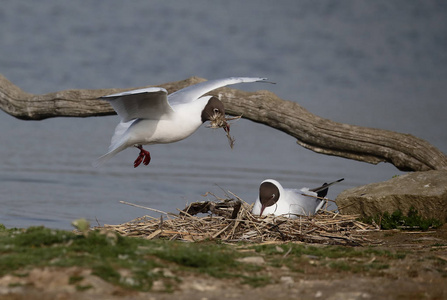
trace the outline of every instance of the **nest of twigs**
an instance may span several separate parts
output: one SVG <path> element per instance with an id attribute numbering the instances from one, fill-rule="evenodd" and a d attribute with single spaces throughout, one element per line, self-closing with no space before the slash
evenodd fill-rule
<path id="1" fill-rule="evenodd" d="M 158 218 L 147 216 L 141 217 L 129 222 L 118 225 L 104 225 L 104 228 L 113 230 L 125 236 L 131 236 L 149 239 L 162 239 L 191 241 L 218 240 L 230 243 L 243 241 L 248 242 L 284 242 L 288 241 L 338 245 L 358 246 L 373 243 L 363 236 L 366 231 L 379 230 L 376 226 L 371 225 L 360 222 L 355 215 L 342 215 L 334 211 L 323 210 L 312 216 L 300 216 L 296 219 L 272 216 L 262 217 L 256 216 L 251 213 L 251 206 L 236 196 L 232 198 L 222 199 L 213 195 L 217 200 L 192 203 L 177 214 L 166 213 Z M 125 202 L 121 203 L 156 211 L 152 209 Z"/>

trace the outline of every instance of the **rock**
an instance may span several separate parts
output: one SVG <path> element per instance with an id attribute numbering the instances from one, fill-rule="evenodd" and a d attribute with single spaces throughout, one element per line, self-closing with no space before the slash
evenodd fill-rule
<path id="1" fill-rule="evenodd" d="M 246 257 L 238 259 L 236 260 L 239 262 L 253 264 L 257 265 L 261 265 L 265 264 L 265 261 L 263 257 L 257 256 L 253 256 L 249 257 Z"/>
<path id="2" fill-rule="evenodd" d="M 434 171 L 418 172 L 410 173 L 396 177 L 384 182 L 370 184 L 347 190 L 340 193 L 336 199 L 336 203 L 341 213 L 346 214 L 358 214 L 362 216 L 375 216 L 385 212 L 392 213 L 399 209 L 406 215 L 412 206 L 423 216 L 427 218 L 435 218 L 443 222 L 447 222 L 447 171 L 435 170 Z"/>
<path id="3" fill-rule="evenodd" d="M 59 268 L 55 267 L 46 267 L 42 268 L 35 268 L 28 270 L 26 276 L 7 275 L 0 278 L 0 299 L 2 295 L 14 294 L 21 294 L 26 293 L 28 289 L 32 288 L 36 297 L 7 297 L 7 299 L 80 299 L 75 297 L 71 298 L 67 295 L 74 295 L 79 288 L 87 288 L 82 292 L 84 296 L 82 299 L 92 299 L 89 297 L 85 297 L 85 295 L 101 295 L 95 299 L 103 298 L 112 299 L 111 296 L 122 292 L 121 288 L 105 281 L 97 276 L 91 274 L 91 270 L 85 269 L 78 267 Z M 41 292 L 45 292 L 48 297 L 40 297 L 36 295 Z M 73 283 L 69 280 L 74 277 L 81 280 Z M 64 295 L 66 296 L 49 296 L 51 295 Z"/>
<path id="4" fill-rule="evenodd" d="M 293 286 L 295 282 L 293 278 L 290 276 L 281 276 L 280 278 L 280 282 L 288 286 Z"/>
<path id="5" fill-rule="evenodd" d="M 283 248 L 282 248 L 277 245 L 276 246 L 275 248 L 277 252 L 282 253 L 284 252 Z"/>
<path id="6" fill-rule="evenodd" d="M 180 286 L 181 291 L 182 290 L 193 290 L 201 292 L 209 292 L 217 290 L 221 288 L 221 284 L 219 281 L 200 278 L 184 278 L 183 282 Z"/>

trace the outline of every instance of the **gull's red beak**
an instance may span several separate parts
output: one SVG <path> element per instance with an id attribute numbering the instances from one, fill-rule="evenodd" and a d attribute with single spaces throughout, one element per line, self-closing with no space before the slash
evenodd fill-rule
<path id="1" fill-rule="evenodd" d="M 260 215 L 259 216 L 261 217 L 263 213 L 263 212 L 266 207 L 267 206 L 263 205 L 261 207 Z"/>

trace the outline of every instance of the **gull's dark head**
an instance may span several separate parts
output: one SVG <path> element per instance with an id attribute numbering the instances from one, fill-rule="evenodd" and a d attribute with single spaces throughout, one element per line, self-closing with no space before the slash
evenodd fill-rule
<path id="1" fill-rule="evenodd" d="M 230 135 L 230 126 L 228 120 L 238 119 L 239 117 L 235 118 L 231 118 L 227 119 L 225 115 L 225 109 L 223 103 L 217 98 L 213 96 L 209 100 L 202 112 L 201 116 L 202 122 L 210 121 L 210 128 L 223 128 L 227 134 L 227 137 L 230 143 L 230 147 L 233 148 L 234 140 Z"/>
<path id="2" fill-rule="evenodd" d="M 211 97 L 208 101 L 202 112 L 201 117 L 203 123 L 207 121 L 211 121 L 211 127 L 213 128 L 217 128 L 224 127 L 224 129 L 226 124 L 225 115 L 225 109 L 223 104 L 219 99 L 215 97 Z"/>
<path id="3" fill-rule="evenodd" d="M 268 181 L 266 182 L 261 183 L 259 190 L 259 199 L 261 203 L 261 208 L 260 215 L 261 217 L 265 208 L 273 205 L 276 204 L 279 199 L 280 195 L 280 192 L 278 188 L 274 183 Z"/>

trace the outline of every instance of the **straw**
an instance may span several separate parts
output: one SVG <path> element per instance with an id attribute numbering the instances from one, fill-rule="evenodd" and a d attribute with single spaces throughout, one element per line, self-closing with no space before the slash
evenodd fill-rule
<path id="1" fill-rule="evenodd" d="M 161 239 L 191 241 L 216 240 L 229 243 L 244 242 L 262 243 L 267 242 L 300 242 L 339 245 L 359 246 L 374 243 L 363 236 L 365 232 L 378 230 L 377 226 L 360 222 L 357 215 L 343 215 L 335 211 L 323 210 L 312 216 L 299 216 L 295 219 L 278 216 L 259 217 L 252 214 L 250 205 L 232 193 L 225 196 L 228 198 L 220 198 L 210 193 L 205 195 L 212 195 L 217 199 L 191 203 L 177 214 L 168 213 L 122 201 L 121 203 L 161 213 L 168 216 L 168 220 L 147 216 L 141 217 L 126 223 L 118 225 L 104 225 L 103 228 L 115 231 L 125 236 L 141 237 L 147 239 Z"/>

